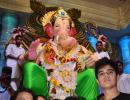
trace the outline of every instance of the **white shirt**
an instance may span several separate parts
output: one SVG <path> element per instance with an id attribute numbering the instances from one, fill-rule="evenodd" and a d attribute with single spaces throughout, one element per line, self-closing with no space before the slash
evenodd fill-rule
<path id="1" fill-rule="evenodd" d="M 130 74 L 127 74 L 123 73 L 120 77 L 117 84 L 117 87 L 120 92 L 130 94 Z"/>
<path id="2" fill-rule="evenodd" d="M 109 52 L 105 52 L 104 51 L 100 52 L 96 52 L 94 53 L 98 58 L 99 59 L 106 57 L 109 59 L 110 59 L 110 57 L 108 53 Z"/>
<path id="3" fill-rule="evenodd" d="M 17 57 L 25 53 L 25 51 L 22 47 L 18 47 L 14 44 L 9 44 L 7 47 L 6 52 L 6 56 L 11 54 L 12 55 L 15 57 Z M 17 60 L 9 58 L 7 58 L 7 66 L 10 67 L 15 67 L 17 64 Z"/>
<path id="4" fill-rule="evenodd" d="M 14 55 L 12 56 L 17 57 L 21 55 L 25 54 L 25 50 L 21 47 L 18 47 L 14 44 L 9 44 L 7 47 L 6 52 L 6 56 L 10 55 Z M 19 78 L 18 71 L 18 67 L 17 69 L 18 61 L 17 60 L 9 58 L 7 58 L 6 66 L 7 64 L 7 66 L 12 68 L 12 75 L 11 76 L 12 78 L 16 78 L 17 75 Z"/>

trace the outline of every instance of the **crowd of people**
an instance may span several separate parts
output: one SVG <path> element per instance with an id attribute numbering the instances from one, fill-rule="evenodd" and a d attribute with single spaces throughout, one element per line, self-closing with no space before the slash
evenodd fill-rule
<path id="1" fill-rule="evenodd" d="M 72 25 L 74 24 L 71 19 L 66 12 L 62 9 L 52 13 L 49 22 L 43 20 L 43 26 L 46 33 L 50 36 L 50 40 L 49 40 L 44 44 L 39 40 L 34 41 L 30 46 L 29 51 L 27 56 L 24 49 L 21 45 L 23 40 L 21 35 L 17 35 L 15 38 L 15 43 L 8 45 L 6 49 L 6 56 L 7 60 L 6 67 L 3 67 L 2 72 L 0 79 L 0 100 L 130 100 L 130 75 L 123 74 L 123 63 L 120 61 L 114 62 L 110 57 L 107 51 L 104 51 L 104 45 L 102 41 L 98 41 L 96 44 L 96 49 L 97 49 L 95 53 L 93 53 L 78 43 L 74 36 L 76 33 L 75 27 Z M 24 66 L 23 63 L 27 59 L 31 60 L 31 65 L 29 61 L 25 63 L 29 66 Z M 98 87 L 100 87 L 101 94 L 98 94 Z M 40 77 L 45 77 L 44 80 L 39 81 Z M 46 86 L 42 86 L 42 82 L 47 84 Z M 47 87 L 47 91 L 45 88 L 41 89 L 41 87 Z M 34 71 L 37 74 L 34 77 Z"/>

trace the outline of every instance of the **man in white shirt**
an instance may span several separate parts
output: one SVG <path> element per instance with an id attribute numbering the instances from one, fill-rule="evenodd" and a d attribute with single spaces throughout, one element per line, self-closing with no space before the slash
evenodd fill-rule
<path id="1" fill-rule="evenodd" d="M 106 57 L 109 59 L 110 59 L 108 52 L 105 52 L 103 49 L 103 45 L 101 41 L 98 41 L 96 44 L 96 48 L 97 52 L 96 50 L 95 54 L 98 58 L 99 59 Z"/>
<path id="2" fill-rule="evenodd" d="M 116 65 L 118 68 L 118 72 L 120 76 L 117 84 L 118 89 L 120 92 L 130 94 L 130 74 L 123 73 L 123 63 L 120 61 L 116 61 Z"/>
<path id="3" fill-rule="evenodd" d="M 123 73 L 122 76 L 121 74 L 117 84 L 118 89 L 120 92 L 130 94 L 130 74 L 127 74 Z"/>
<path id="4" fill-rule="evenodd" d="M 7 66 L 12 68 L 12 73 L 11 78 L 19 78 L 19 67 L 18 66 L 21 61 L 24 57 L 25 51 L 21 46 L 22 42 L 22 36 L 21 35 L 17 35 L 15 38 L 15 44 L 10 44 L 7 46 L 6 53 L 7 60 L 6 64 Z"/>

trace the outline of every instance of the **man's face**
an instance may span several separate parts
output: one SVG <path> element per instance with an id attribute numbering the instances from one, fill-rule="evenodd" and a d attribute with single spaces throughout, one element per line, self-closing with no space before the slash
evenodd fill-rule
<path id="1" fill-rule="evenodd" d="M 109 65 L 105 65 L 103 68 L 99 69 L 97 77 L 98 77 L 98 82 L 100 86 L 104 89 L 116 87 L 117 83 L 117 76 L 115 70 Z"/>
<path id="2" fill-rule="evenodd" d="M 123 67 L 122 63 L 118 62 L 117 65 L 119 72 L 123 72 Z"/>
<path id="3" fill-rule="evenodd" d="M 33 100 L 33 98 L 32 94 L 31 94 L 27 92 L 21 92 L 21 94 L 20 92 L 16 98 L 16 100 Z"/>
<path id="4" fill-rule="evenodd" d="M 96 48 L 98 52 L 101 52 L 103 49 L 103 44 L 101 43 L 97 43 Z"/>
<path id="5" fill-rule="evenodd" d="M 21 43 L 22 45 L 22 38 L 20 37 L 19 36 L 16 40 L 16 44 L 20 45 Z"/>

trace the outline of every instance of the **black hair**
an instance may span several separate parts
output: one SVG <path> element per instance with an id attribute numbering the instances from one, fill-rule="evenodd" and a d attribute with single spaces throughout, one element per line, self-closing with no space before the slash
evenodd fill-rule
<path id="1" fill-rule="evenodd" d="M 22 89 L 18 89 L 11 98 L 10 100 L 16 100 L 17 97 L 19 93 L 26 92 L 32 95 L 33 99 L 34 100 L 34 93 L 31 89 L 25 88 L 20 88 Z"/>
<path id="2" fill-rule="evenodd" d="M 109 65 L 113 68 L 116 74 L 118 74 L 118 70 L 114 61 L 110 59 L 106 58 L 108 57 L 103 57 L 105 58 L 99 59 L 99 60 L 95 62 L 95 74 L 97 79 L 98 77 L 98 71 L 104 67 L 104 66 Z"/>
<path id="3" fill-rule="evenodd" d="M 118 59 L 115 63 L 118 70 L 119 75 L 121 75 L 123 72 L 123 62 L 119 60 Z M 118 67 L 120 66 L 121 68 Z M 119 64 L 120 64 L 121 65 L 119 65 Z"/>
<path id="4" fill-rule="evenodd" d="M 68 96 L 70 97 L 66 97 L 65 100 L 79 100 L 79 98 L 75 96 Z"/>
<path id="5" fill-rule="evenodd" d="M 1 87 L 2 85 L 2 87 L 7 89 L 10 85 L 11 80 L 12 68 L 10 67 L 3 67 L 2 69 L 2 73 L 0 77 Z"/>
<path id="6" fill-rule="evenodd" d="M 117 67 L 118 67 L 118 63 L 120 63 L 123 67 L 123 62 L 119 60 L 115 62 Z"/>
<path id="7" fill-rule="evenodd" d="M 16 35 L 15 38 L 16 41 L 19 37 L 22 38 L 22 36 L 20 35 Z"/>
<path id="8" fill-rule="evenodd" d="M 98 43 L 99 45 L 99 43 L 103 45 L 104 44 L 100 41 L 98 41 L 97 40 L 96 47 Z"/>
<path id="9" fill-rule="evenodd" d="M 3 67 L 2 69 L 2 73 L 6 73 L 11 76 L 12 70 L 12 68 L 10 67 Z"/>

